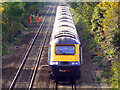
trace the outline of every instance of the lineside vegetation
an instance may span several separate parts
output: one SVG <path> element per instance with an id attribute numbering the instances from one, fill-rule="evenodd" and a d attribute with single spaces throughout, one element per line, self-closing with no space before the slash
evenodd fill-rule
<path id="1" fill-rule="evenodd" d="M 1 6 L 1 12 L 0 12 L 2 15 L 2 55 L 10 53 L 9 52 L 8 47 L 11 43 L 15 41 L 17 36 L 21 33 L 22 30 L 25 30 L 25 27 L 26 29 L 29 23 L 29 20 L 30 14 L 40 13 L 45 4 L 44 2 L 36 3 L 38 2 L 3 2 Z"/>
<path id="2" fill-rule="evenodd" d="M 118 2 L 81 2 L 77 3 L 71 2 L 73 3 L 70 3 L 71 8 L 77 28 L 79 29 L 81 34 L 81 38 L 86 44 L 85 46 L 88 52 L 89 51 L 91 54 L 91 59 L 95 62 L 97 63 L 97 59 L 98 59 L 97 53 L 100 52 L 101 56 L 100 57 L 100 62 L 99 66 L 102 67 L 104 67 L 104 71 L 101 76 L 101 77 L 105 77 L 107 79 L 106 83 L 109 84 L 107 85 L 113 88 L 117 88 L 120 84 L 120 74 L 119 70 L 120 66 L 120 34 L 119 25 L 119 21 L 118 19 L 120 15 L 119 10 Z"/>

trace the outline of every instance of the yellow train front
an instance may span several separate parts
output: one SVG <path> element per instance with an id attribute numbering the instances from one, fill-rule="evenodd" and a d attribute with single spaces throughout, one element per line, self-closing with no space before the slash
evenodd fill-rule
<path id="1" fill-rule="evenodd" d="M 79 73 L 81 64 L 82 64 L 82 48 L 77 34 L 76 30 L 71 13 L 70 14 L 70 10 L 68 6 L 58 6 L 57 9 L 55 21 L 51 38 L 49 46 L 48 57 L 48 62 L 50 71 L 54 77 L 74 77 Z"/>

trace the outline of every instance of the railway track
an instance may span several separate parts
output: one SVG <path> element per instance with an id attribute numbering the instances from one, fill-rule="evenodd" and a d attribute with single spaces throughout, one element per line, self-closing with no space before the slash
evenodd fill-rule
<path id="1" fill-rule="evenodd" d="M 43 20 L 42 23 L 39 28 L 29 47 L 21 64 L 11 84 L 9 88 L 9 90 L 13 89 L 14 88 L 27 88 L 31 89 L 34 81 L 35 76 L 39 63 L 39 62 L 43 49 L 46 39 L 48 32 L 48 30 L 46 30 L 46 27 L 48 27 L 49 19 L 47 16 L 47 14 L 49 14 L 51 12 L 53 3 L 52 3 L 49 8 L 46 15 Z"/>
<path id="2" fill-rule="evenodd" d="M 50 25 L 49 23 L 47 30 L 47 31 L 44 37 L 45 37 L 43 41 L 42 47 L 41 47 L 37 61 L 34 71 L 32 77 L 29 87 L 30 89 L 32 87 L 34 78 L 35 78 L 35 74 L 36 74 L 39 63 L 42 53 L 42 52 L 44 48 L 45 42 L 47 38 L 48 33 L 49 33 L 51 23 Z M 50 22 L 52 18 L 52 16 L 50 17 L 48 22 L 50 23 Z M 53 13 L 55 6 L 54 6 L 52 11 L 52 15 Z"/>
<path id="3" fill-rule="evenodd" d="M 56 8 L 59 4 L 59 2 L 55 2 L 57 3 L 54 3 L 53 8 L 52 14 L 53 13 L 49 20 L 50 20 L 51 23 L 49 25 L 48 29 L 49 29 L 47 37 L 44 48 L 41 58 L 39 66 L 37 72 L 34 83 L 33 88 L 49 88 L 49 82 L 50 80 L 49 75 L 48 62 L 47 64 L 48 56 L 48 50 L 50 38 L 52 33 L 53 25 L 55 17 Z"/>
<path id="4" fill-rule="evenodd" d="M 76 83 L 74 79 L 66 78 L 67 79 L 63 78 L 65 79 L 61 78 L 63 79 L 60 78 L 58 80 L 57 78 L 54 82 L 53 87 L 52 85 L 53 90 L 66 89 L 72 90 L 76 90 Z"/>

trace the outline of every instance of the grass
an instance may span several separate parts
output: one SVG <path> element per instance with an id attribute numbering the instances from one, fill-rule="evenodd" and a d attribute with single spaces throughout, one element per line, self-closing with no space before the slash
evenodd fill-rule
<path id="1" fill-rule="evenodd" d="M 106 80 L 106 84 L 109 86 L 110 86 L 111 82 L 110 83 L 111 77 L 110 77 Z"/>
<path id="2" fill-rule="evenodd" d="M 105 67 L 107 65 L 104 63 L 100 62 L 99 67 Z"/>
<path id="3" fill-rule="evenodd" d="M 104 73 L 103 71 L 101 76 L 107 78 L 108 78 L 108 74 L 110 73 L 104 71 Z"/>
<path id="4" fill-rule="evenodd" d="M 2 44 L 2 55 L 8 54 L 8 45 L 9 44 L 6 43 Z"/>
<path id="5" fill-rule="evenodd" d="M 97 77 L 96 79 L 98 84 L 102 83 L 102 77 Z"/>
<path id="6" fill-rule="evenodd" d="M 95 58 L 91 61 L 93 61 L 93 63 L 98 62 L 98 59 Z"/>

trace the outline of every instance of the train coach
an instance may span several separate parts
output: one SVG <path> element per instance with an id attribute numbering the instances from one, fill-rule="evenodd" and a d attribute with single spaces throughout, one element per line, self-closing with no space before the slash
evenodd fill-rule
<path id="1" fill-rule="evenodd" d="M 70 10 L 71 9 L 67 6 L 58 6 L 57 8 L 55 20 L 51 37 L 49 45 L 48 56 L 48 62 L 50 73 L 55 77 L 75 77 L 80 71 L 80 67 L 82 64 L 82 49 L 80 41 L 74 23 Z"/>

